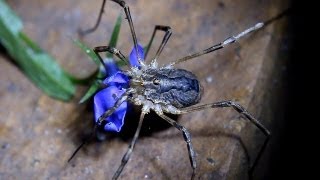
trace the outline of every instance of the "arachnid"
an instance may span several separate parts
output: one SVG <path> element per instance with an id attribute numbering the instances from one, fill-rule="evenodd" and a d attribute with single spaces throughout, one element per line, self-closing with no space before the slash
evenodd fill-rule
<path id="1" fill-rule="evenodd" d="M 112 178 L 117 179 L 127 163 L 133 150 L 140 132 L 143 121 L 145 115 L 151 111 L 156 112 L 160 117 L 179 130 L 182 134 L 187 145 L 191 166 L 193 171 L 191 179 L 195 177 L 197 165 L 196 160 L 196 153 L 193 147 L 190 134 L 186 128 L 170 118 L 163 113 L 178 114 L 183 114 L 210 108 L 218 108 L 231 107 L 241 114 L 261 130 L 266 137 L 266 139 L 253 166 L 253 168 L 258 161 L 269 139 L 270 133 L 266 128 L 243 107 L 235 101 L 223 101 L 201 105 L 197 105 L 201 98 L 200 89 L 200 84 L 196 76 L 191 72 L 187 70 L 175 68 L 175 65 L 187 61 L 205 54 L 213 52 L 235 42 L 245 35 L 261 28 L 272 21 L 258 23 L 236 35 L 232 36 L 217 44 L 202 51 L 184 57 L 164 66 L 159 66 L 157 60 L 163 49 L 171 36 L 172 32 L 170 27 L 159 25 L 155 27 L 152 39 L 156 31 L 160 30 L 165 32 L 162 42 L 150 64 L 143 61 L 144 57 L 143 53 L 138 49 L 142 49 L 138 44 L 129 8 L 124 1 L 118 0 L 111 0 L 118 4 L 124 9 L 130 28 L 134 44 L 134 49 L 137 59 L 137 66 L 131 66 L 129 70 L 125 71 L 120 71 L 110 78 L 105 82 L 122 83 L 129 86 L 123 87 L 124 91 L 120 96 L 116 97 L 113 106 L 100 114 L 96 119 L 96 127 L 101 127 L 107 131 L 109 130 L 120 131 L 122 126 L 116 125 L 112 122 L 108 121 L 108 117 L 118 110 L 123 103 L 129 102 L 142 108 L 138 127 L 126 153 L 123 158 L 119 167 Z M 109 52 L 115 55 L 120 59 L 128 64 L 131 64 L 119 50 L 108 46 L 100 46 L 93 49 L 98 56 L 103 64 L 103 60 L 99 55 L 100 52 Z M 92 32 L 97 28 L 100 21 L 104 6 L 106 1 L 104 0 L 97 23 L 93 28 L 81 33 L 86 34 Z"/>

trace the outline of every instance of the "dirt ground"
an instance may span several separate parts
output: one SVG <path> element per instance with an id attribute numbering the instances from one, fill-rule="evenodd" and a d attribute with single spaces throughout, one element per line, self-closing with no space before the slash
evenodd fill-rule
<path id="1" fill-rule="evenodd" d="M 136 117 L 132 115 L 126 120 L 127 124 L 122 133 L 113 136 L 102 142 L 93 140 L 81 150 L 70 163 L 66 162 L 75 149 L 91 132 L 93 115 L 91 102 L 79 106 L 78 102 L 87 88 L 79 86 L 75 98 L 70 102 L 57 101 L 43 94 L 5 55 L 0 54 L 0 179 L 110 179 L 120 163 L 137 125 Z M 236 100 L 245 107 L 275 134 L 255 172 L 255 178 L 263 177 L 268 163 L 272 157 L 270 150 L 275 142 L 279 128 L 277 118 L 277 108 L 281 103 L 281 73 L 285 67 L 285 42 L 284 42 L 286 19 L 284 18 L 226 48 L 213 53 L 196 58 L 177 66 L 192 71 L 197 75 L 204 89 L 201 104 L 224 100 Z M 264 21 L 286 9 L 287 5 L 284 1 L 269 0 L 257 1 L 246 0 L 220 1 L 205 0 L 200 2 L 191 0 L 128 0 L 139 43 L 146 45 L 156 24 L 172 26 L 173 34 L 159 59 L 159 64 L 165 64 L 194 52 L 207 48 L 251 26 L 260 21 Z M 242 118 L 233 109 L 225 108 L 192 113 L 177 117 L 178 121 L 190 131 L 197 156 L 198 169 L 196 177 L 200 179 L 246 179 L 249 161 L 253 162 L 265 138 L 263 134 L 253 124 Z M 95 70 L 95 64 L 71 42 L 70 37 L 78 38 L 77 29 L 90 27 L 94 24 L 102 1 L 68 0 L 45 1 L 35 0 L 10 0 L 9 4 L 24 21 L 24 31 L 44 49 L 53 56 L 64 69 L 78 77 L 84 77 Z M 186 145 L 180 132 L 155 116 L 150 115 L 143 126 L 143 130 L 132 156 L 119 179 L 189 179 L 192 171 L 189 160 Z M 81 39 L 91 47 L 107 45 L 118 13 L 124 14 L 122 9 L 114 3 L 108 1 L 99 30 Z M 117 46 L 124 54 L 128 54 L 133 45 L 127 21 L 123 18 L 119 42 Z M 158 32 L 147 61 L 153 56 L 164 35 Z"/>

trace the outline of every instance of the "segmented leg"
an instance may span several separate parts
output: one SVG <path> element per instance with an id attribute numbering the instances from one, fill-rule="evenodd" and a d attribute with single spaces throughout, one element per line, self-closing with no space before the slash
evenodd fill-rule
<path id="1" fill-rule="evenodd" d="M 109 109 L 103 114 L 99 117 L 96 123 L 97 123 L 97 126 L 101 126 L 106 120 L 106 118 L 110 116 L 113 112 L 117 110 L 124 101 L 127 101 L 128 97 L 134 90 L 133 89 L 129 89 L 124 93 L 122 94 L 120 98 L 118 98 L 114 105 L 114 106 Z"/>
<path id="2" fill-rule="evenodd" d="M 188 60 L 196 57 L 201 56 L 205 54 L 207 54 L 214 51 L 224 48 L 225 46 L 235 42 L 240 38 L 247 34 L 248 34 L 251 32 L 256 31 L 264 26 L 264 23 L 258 23 L 253 26 L 240 33 L 237 35 L 229 37 L 223 41 L 211 47 L 204 50 L 187 56 L 177 60 L 170 64 L 170 65 L 174 65 Z"/>
<path id="3" fill-rule="evenodd" d="M 196 171 L 197 164 L 196 163 L 196 157 L 195 159 L 196 154 L 193 147 L 191 140 L 191 135 L 185 127 L 179 124 L 175 121 L 163 114 L 158 114 L 158 115 L 169 123 L 183 133 L 183 135 L 184 139 L 187 144 L 188 151 L 189 155 L 190 162 L 193 170 L 191 179 L 194 179 Z"/>
<path id="4" fill-rule="evenodd" d="M 117 108 L 119 108 L 122 103 L 127 100 L 128 96 L 134 91 L 132 89 L 128 89 L 125 93 L 123 93 L 119 99 L 118 99 L 113 107 L 107 110 L 104 114 L 100 116 L 96 123 L 92 132 L 88 139 L 84 140 L 81 144 L 81 145 L 76 148 L 76 149 L 72 154 L 68 160 L 69 163 L 72 159 L 83 146 L 84 145 L 88 142 L 93 138 L 93 136 L 96 132 L 97 127 L 100 126 L 105 123 L 107 117 L 111 115 Z"/>
<path id="5" fill-rule="evenodd" d="M 128 65 L 129 63 L 127 59 L 126 60 L 125 56 L 120 52 L 121 51 L 113 47 L 107 46 L 97 46 L 99 47 L 95 47 L 93 50 L 98 57 L 101 63 L 102 63 L 106 70 L 108 69 L 104 63 L 102 57 L 98 54 L 101 52 L 107 52 L 112 53 L 112 54 L 117 56 L 117 57 Z"/>
<path id="6" fill-rule="evenodd" d="M 161 53 L 164 47 L 168 41 L 170 37 L 172 34 L 171 27 L 167 26 L 160 25 L 156 25 L 155 27 L 152 35 L 147 46 L 145 54 L 145 58 L 146 58 L 149 51 L 151 45 L 153 41 L 154 37 L 156 33 L 156 31 L 160 30 L 165 32 L 165 34 L 157 52 L 154 59 L 157 59 L 158 57 Z"/>
<path id="7" fill-rule="evenodd" d="M 253 171 L 261 157 L 271 136 L 271 134 L 269 130 L 255 118 L 247 111 L 244 107 L 237 103 L 229 100 L 230 101 L 222 101 L 208 104 L 191 107 L 181 109 L 181 114 L 185 113 L 196 112 L 194 111 L 199 111 L 210 108 L 220 108 L 231 107 L 237 111 L 239 113 L 243 115 L 251 122 L 260 130 L 263 132 L 266 137 L 266 139 L 257 156 L 254 162 L 249 171 L 249 175 L 252 175 Z"/>
<path id="8" fill-rule="evenodd" d="M 95 124 L 94 127 L 88 139 L 87 137 L 76 149 L 72 154 L 68 160 L 67 162 L 69 163 L 78 152 L 83 146 L 93 138 L 95 133 L 96 133 L 97 126 Z"/>
<path id="9" fill-rule="evenodd" d="M 132 38 L 133 38 L 134 46 L 136 51 L 137 57 L 138 55 L 138 60 L 142 59 L 141 58 L 139 55 L 138 49 L 138 45 L 136 35 L 133 24 L 132 19 L 130 12 L 129 6 L 124 2 L 126 1 L 118 0 L 112 0 L 112 1 L 117 3 L 124 9 L 126 16 L 126 17 L 128 21 L 131 32 Z"/>
<path id="10" fill-rule="evenodd" d="M 124 9 L 126 16 L 126 18 L 128 21 L 131 33 L 133 40 L 134 46 L 136 50 L 136 53 L 138 57 L 138 60 L 142 58 L 139 55 L 138 49 L 138 45 L 136 35 L 133 24 L 132 19 L 130 12 L 129 6 L 126 5 L 125 1 L 119 0 L 110 0 L 118 4 Z M 103 0 L 103 2 L 101 8 L 99 12 L 99 15 L 95 25 L 91 28 L 87 30 L 83 31 L 79 31 L 80 35 L 85 35 L 93 32 L 96 30 L 100 23 L 102 15 L 104 11 L 104 7 L 106 2 L 106 0 Z"/>
<path id="11" fill-rule="evenodd" d="M 100 9 L 98 18 L 94 26 L 93 27 L 86 30 L 81 30 L 80 28 L 79 33 L 82 37 L 83 36 L 93 32 L 97 29 L 101 21 L 102 15 L 104 11 L 104 7 L 106 2 L 106 0 L 103 0 L 103 2 Z"/>
<path id="12" fill-rule="evenodd" d="M 210 53 L 223 48 L 228 45 L 233 43 L 237 41 L 244 36 L 252 32 L 254 32 L 279 19 L 286 15 L 289 11 L 289 9 L 286 10 L 274 17 L 264 22 L 260 22 L 249 28 L 243 31 L 238 34 L 227 38 L 223 41 L 211 47 L 196 53 L 189 55 L 177 60 L 170 64 L 172 66 L 179 63 L 183 62 L 196 57 L 202 56 L 202 55 Z"/>
<path id="13" fill-rule="evenodd" d="M 142 125 L 145 114 L 143 111 L 140 116 L 140 118 L 138 126 L 133 138 L 129 146 L 127 151 L 123 157 L 120 165 L 112 178 L 113 180 L 117 179 L 123 170 L 128 161 L 129 160 L 132 153 L 137 140 L 139 136 L 139 135 Z"/>

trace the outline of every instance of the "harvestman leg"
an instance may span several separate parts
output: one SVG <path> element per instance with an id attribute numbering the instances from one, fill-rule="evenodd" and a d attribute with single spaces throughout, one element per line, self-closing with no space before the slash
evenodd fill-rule
<path id="1" fill-rule="evenodd" d="M 147 47 L 148 47 L 146 51 L 145 56 L 146 57 L 149 51 L 149 49 L 153 41 L 155 34 L 157 30 L 165 31 L 165 35 L 159 48 L 154 59 L 157 59 L 158 57 L 161 53 L 163 49 L 170 37 L 172 33 L 171 31 L 171 27 L 168 26 L 156 25 L 154 31 L 150 40 Z M 122 7 L 123 7 L 127 17 L 131 32 L 134 44 L 134 46 L 137 52 L 135 53 L 139 54 L 138 53 L 137 46 L 137 40 L 133 24 L 129 8 L 124 1 L 118 0 L 111 0 L 117 3 Z M 101 21 L 101 18 L 104 11 L 104 7 L 106 2 L 106 0 L 103 0 L 99 14 L 98 18 L 95 24 L 92 28 L 82 31 L 81 30 L 79 31 L 80 35 L 85 35 L 94 32 L 98 27 Z M 138 55 L 138 59 L 140 58 L 139 55 Z"/>
<path id="2" fill-rule="evenodd" d="M 147 46 L 147 48 L 145 54 L 145 58 L 146 58 L 149 51 L 151 45 L 153 41 L 155 35 L 157 30 L 165 31 L 165 34 L 158 50 L 157 51 L 156 55 L 154 59 L 157 59 L 158 57 L 161 53 L 164 47 L 168 41 L 170 37 L 172 34 L 171 27 L 167 26 L 160 25 L 156 25 L 154 29 L 153 33 L 149 42 Z"/>
<path id="3" fill-rule="evenodd" d="M 68 160 L 68 162 L 70 162 L 80 149 L 89 141 L 93 138 L 93 136 L 96 132 L 97 126 L 99 126 L 103 124 L 106 120 L 104 119 L 109 116 L 126 100 L 127 100 L 129 94 L 133 92 L 129 89 L 117 100 L 114 106 L 107 111 L 100 117 L 99 118 L 97 124 L 95 124 L 94 128 L 88 139 L 84 140 L 76 149 Z M 125 57 L 120 51 L 115 48 L 108 46 L 97 46 L 99 47 L 95 47 L 93 50 L 98 57 L 100 61 L 107 71 L 107 68 L 104 63 L 103 60 L 99 54 L 101 52 L 107 52 L 111 53 L 116 56 L 127 64 L 129 64 L 128 60 Z"/>
<path id="4" fill-rule="evenodd" d="M 266 137 L 266 139 L 257 156 L 252 166 L 249 171 L 249 175 L 253 175 L 252 174 L 257 163 L 260 159 L 271 136 L 271 134 L 268 129 L 255 118 L 242 106 L 236 102 L 232 101 L 228 100 L 230 101 L 223 101 L 207 104 L 197 106 L 186 108 L 181 109 L 180 115 L 181 114 L 188 113 L 192 112 L 199 111 L 210 108 L 220 108 L 231 107 L 237 111 L 239 113 L 243 115 L 258 128 L 263 132 Z"/>
<path id="5" fill-rule="evenodd" d="M 184 139 L 187 144 L 188 151 L 189 155 L 190 162 L 193 170 L 191 179 L 194 179 L 195 175 L 196 168 L 197 166 L 195 156 L 196 156 L 191 140 L 191 135 L 186 128 L 170 118 L 163 114 L 158 113 L 158 115 L 169 123 L 183 133 L 183 135 Z"/>
<path id="6" fill-rule="evenodd" d="M 95 47 L 93 50 L 98 57 L 100 61 L 104 66 L 107 71 L 107 67 L 105 67 L 105 65 L 103 61 L 103 60 L 99 54 L 101 52 L 107 52 L 112 53 L 112 54 L 117 56 L 117 57 L 123 61 L 128 65 L 129 63 L 127 59 L 126 60 L 125 56 L 120 52 L 121 51 L 113 47 L 107 46 L 97 46 L 99 47 Z"/>
<path id="7" fill-rule="evenodd" d="M 268 25 L 274 21 L 275 21 L 281 18 L 286 15 L 289 11 L 289 9 L 286 9 L 286 10 L 274 17 L 266 21 L 262 22 L 260 22 L 249 28 L 243 31 L 236 35 L 228 37 L 228 38 L 221 42 L 206 49 L 196 53 L 189 55 L 177 60 L 170 64 L 172 66 L 179 63 L 186 61 L 190 59 L 204 55 L 223 48 L 228 45 L 233 43 L 237 41 L 244 36 L 252 32 L 254 32 L 262 28 L 263 27 Z"/>
<path id="8" fill-rule="evenodd" d="M 256 119 L 243 107 L 239 104 L 233 101 L 222 101 L 220 102 L 219 102 L 203 105 L 186 108 L 181 109 L 181 111 L 179 114 L 187 113 L 191 112 L 198 111 L 208 108 L 217 108 L 232 107 L 238 112 L 243 115 L 248 119 L 257 127 L 263 132 L 266 137 L 266 139 L 257 156 L 252 166 L 249 171 L 249 174 L 251 178 L 256 165 L 260 159 L 271 136 L 271 133 Z M 184 57 L 175 61 L 168 66 L 170 66 L 198 57 L 215 51 L 223 48 L 226 46 L 235 42 L 242 37 L 252 32 L 254 32 L 271 23 L 276 20 L 281 18 L 289 12 L 289 8 L 278 15 L 264 22 L 262 22 L 258 23 L 253 26 L 234 36 L 229 37 L 223 41 L 204 50 Z"/>
<path id="9" fill-rule="evenodd" d="M 258 23 L 253 26 L 240 33 L 237 35 L 229 37 L 222 42 L 218 43 L 219 44 L 214 45 L 211 47 L 204 50 L 187 56 L 177 60 L 170 64 L 172 66 L 179 63 L 183 62 L 196 57 L 204 55 L 223 48 L 227 45 L 231 44 L 237 41 L 237 40 L 245 35 L 250 33 L 251 32 L 256 31 L 261 28 L 266 24 L 263 23 Z"/>
<path id="10" fill-rule="evenodd" d="M 129 7 L 124 1 L 120 0 L 110 0 L 112 1 L 119 4 L 123 9 L 124 7 L 124 9 L 126 16 L 126 17 L 128 21 L 131 32 L 132 38 L 133 38 L 134 46 L 136 51 L 137 57 L 138 55 L 138 60 L 142 58 L 139 55 L 138 49 L 138 45 L 136 36 L 133 24 L 132 18 L 131 16 Z"/>
<path id="11" fill-rule="evenodd" d="M 93 138 L 93 136 L 96 132 L 98 126 L 102 126 L 106 121 L 106 118 L 110 116 L 115 110 L 119 108 L 122 103 L 127 100 L 129 95 L 132 93 L 132 89 L 128 89 L 125 93 L 122 94 L 120 98 L 116 101 L 114 106 L 109 109 L 103 114 L 100 116 L 97 122 L 94 126 L 93 130 L 88 139 L 84 140 L 76 149 L 72 154 L 68 160 L 68 162 L 70 162 L 80 149 L 88 142 Z"/>
<path id="12" fill-rule="evenodd" d="M 124 9 L 126 16 L 126 18 L 128 21 L 131 33 L 133 40 L 134 46 L 136 50 L 136 54 L 138 55 L 138 59 L 141 59 L 141 57 L 139 57 L 138 46 L 137 40 L 133 24 L 131 16 L 129 7 L 124 1 L 120 0 L 110 0 L 118 4 Z M 99 14 L 98 18 L 95 25 L 91 28 L 83 31 L 79 31 L 80 35 L 85 35 L 95 31 L 99 25 L 101 20 L 102 15 L 104 11 L 104 7 L 106 2 L 106 0 L 103 0 L 103 1 Z"/>
<path id="13" fill-rule="evenodd" d="M 104 11 L 104 7 L 106 2 L 106 0 L 103 0 L 103 2 L 101 6 L 98 18 L 94 26 L 93 27 L 86 30 L 81 30 L 81 29 L 78 31 L 81 36 L 83 36 L 93 32 L 97 29 L 101 21 L 102 15 Z"/>
<path id="14" fill-rule="evenodd" d="M 87 142 L 91 141 L 91 140 L 94 136 L 95 132 L 96 134 L 97 126 L 95 125 L 89 136 L 89 138 L 86 138 L 76 149 L 69 158 L 67 162 L 69 163 L 78 152 Z"/>
<path id="15" fill-rule="evenodd" d="M 112 178 L 113 180 L 118 178 L 128 161 L 129 160 L 132 153 L 140 132 L 144 118 L 145 114 L 143 111 L 140 116 L 140 118 L 138 126 L 133 138 L 129 146 L 127 151 L 123 157 L 120 165 Z"/>

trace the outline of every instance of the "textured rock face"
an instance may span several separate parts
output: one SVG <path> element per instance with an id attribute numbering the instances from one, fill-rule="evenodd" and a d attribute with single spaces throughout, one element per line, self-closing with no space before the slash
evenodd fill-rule
<path id="1" fill-rule="evenodd" d="M 7 57 L 0 54 L 0 179 L 44 179 L 48 178 L 69 179 L 110 179 L 117 168 L 133 134 L 137 118 L 127 118 L 128 125 L 119 136 L 113 136 L 103 142 L 93 141 L 84 147 L 68 165 L 67 161 L 74 150 L 92 130 L 93 115 L 91 105 L 81 105 L 77 103 L 84 91 L 84 87 L 79 87 L 77 95 L 72 102 L 65 103 L 54 100 L 46 96 L 31 83 Z M 230 99 L 236 99 L 273 132 L 274 99 L 276 95 L 274 82 L 281 82 L 278 76 L 284 61 L 283 56 L 279 59 L 279 49 L 285 21 L 281 20 L 260 31 L 240 40 L 240 42 L 211 54 L 196 58 L 178 66 L 194 73 L 198 78 L 203 88 L 203 96 L 200 104 Z M 159 64 L 165 64 L 194 52 L 207 48 L 234 34 L 238 33 L 259 21 L 267 19 L 286 8 L 286 3 L 277 1 L 214 1 L 208 0 L 199 2 L 190 0 L 164 0 L 158 1 L 148 0 L 128 1 L 138 39 L 143 44 L 147 43 L 156 24 L 171 26 L 174 33 L 158 59 Z M 265 138 L 262 133 L 232 110 L 228 109 L 207 110 L 181 116 L 177 120 L 190 131 L 197 156 L 198 169 L 197 176 L 201 179 L 243 179 L 247 178 L 248 158 L 252 162 Z M 58 63 L 68 71 L 80 77 L 90 74 L 96 67 L 72 42 L 68 37 L 77 37 L 76 31 L 79 27 L 84 28 L 94 25 L 101 2 L 75 1 L 42 1 L 31 0 L 27 1 L 9 1 L 10 5 L 23 19 L 26 33 L 57 59 Z M 143 132 L 136 146 L 131 159 L 125 168 L 120 178 L 125 179 L 189 179 L 192 173 L 185 142 L 181 133 L 173 127 L 168 127 L 165 122 L 150 115 L 143 128 Z M 87 36 L 83 40 L 92 47 L 107 44 L 117 16 L 122 9 L 114 3 L 108 1 L 99 30 Z M 124 19 L 117 48 L 127 55 L 133 44 L 128 25 Z M 158 33 L 147 61 L 153 56 L 162 39 L 162 33 Z M 263 172 L 263 166 L 259 165 L 259 171 Z"/>

